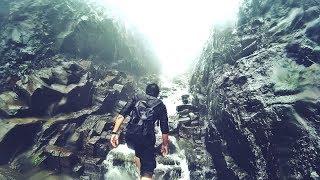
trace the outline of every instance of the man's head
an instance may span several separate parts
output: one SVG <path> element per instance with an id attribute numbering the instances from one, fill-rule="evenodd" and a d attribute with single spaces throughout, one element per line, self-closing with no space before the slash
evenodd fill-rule
<path id="1" fill-rule="evenodd" d="M 160 90 L 158 85 L 154 83 L 150 84 L 148 84 L 146 88 L 146 94 L 147 94 L 154 97 L 158 97 L 158 96 L 160 92 Z"/>

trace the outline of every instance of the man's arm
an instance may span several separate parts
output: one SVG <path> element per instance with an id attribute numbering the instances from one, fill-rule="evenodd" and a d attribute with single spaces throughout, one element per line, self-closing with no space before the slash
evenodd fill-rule
<path id="1" fill-rule="evenodd" d="M 114 123 L 115 121 L 114 126 L 114 127 L 112 131 L 114 133 L 118 133 L 121 126 L 124 120 L 125 119 L 123 115 L 119 114 L 115 117 Z"/>
<path id="2" fill-rule="evenodd" d="M 160 126 L 162 134 L 162 143 L 161 152 L 164 156 L 168 154 L 169 152 L 168 146 L 169 142 L 169 128 L 168 121 L 167 110 L 164 104 L 163 105 L 162 110 L 160 114 L 159 121 L 160 119 Z"/>
<path id="3" fill-rule="evenodd" d="M 123 116 L 120 114 L 116 116 L 115 119 L 115 123 L 114 127 L 112 131 L 112 136 L 111 134 L 110 142 L 113 147 L 117 147 L 119 144 L 119 136 L 118 132 L 124 120 L 124 116 Z"/>
<path id="4" fill-rule="evenodd" d="M 127 103 L 117 116 L 115 116 L 114 121 L 114 127 L 112 131 L 112 135 L 110 139 L 110 143 L 111 143 L 113 147 L 117 147 L 119 144 L 119 134 L 120 128 L 124 120 L 126 115 L 127 115 L 131 112 L 133 107 L 134 107 L 134 100 L 132 99 L 127 102 Z"/>

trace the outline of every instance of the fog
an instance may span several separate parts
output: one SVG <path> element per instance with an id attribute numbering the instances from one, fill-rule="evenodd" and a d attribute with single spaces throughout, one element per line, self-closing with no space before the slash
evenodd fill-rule
<path id="1" fill-rule="evenodd" d="M 150 41 L 155 50 L 157 56 L 162 63 L 161 72 L 172 77 L 187 70 L 195 59 L 196 60 L 199 55 L 204 44 L 208 38 L 210 33 L 210 29 L 215 25 L 220 25 L 226 23 L 234 23 L 237 15 L 240 2 L 240 0 L 190 0 L 186 1 L 180 0 L 95 0 L 113 11 L 113 14 L 122 18 L 127 27 L 134 26 L 146 36 Z"/>

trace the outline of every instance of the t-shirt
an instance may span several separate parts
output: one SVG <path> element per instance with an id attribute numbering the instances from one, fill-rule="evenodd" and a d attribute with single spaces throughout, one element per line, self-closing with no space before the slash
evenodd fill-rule
<path id="1" fill-rule="evenodd" d="M 159 120 L 162 134 L 168 134 L 169 132 L 168 120 L 167 111 L 166 107 L 161 100 L 159 100 L 160 102 L 154 109 L 154 117 L 153 128 L 156 121 Z M 135 106 L 135 105 L 139 100 L 143 100 L 146 98 L 150 97 L 152 96 L 144 95 L 136 95 L 132 98 L 131 98 L 120 112 L 120 114 L 124 116 L 124 117 L 128 115 L 134 110 Z"/>

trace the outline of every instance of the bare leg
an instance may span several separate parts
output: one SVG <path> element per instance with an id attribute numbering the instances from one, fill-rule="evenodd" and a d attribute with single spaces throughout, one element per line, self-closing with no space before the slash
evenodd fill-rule
<path id="1" fill-rule="evenodd" d="M 136 157 L 135 158 L 134 160 L 136 165 L 138 169 L 139 175 L 140 173 L 141 167 L 141 163 L 140 158 Z M 142 175 L 141 180 L 152 180 L 152 175 L 147 174 L 143 174 L 143 177 Z"/>
<path id="2" fill-rule="evenodd" d="M 138 173 L 140 174 L 141 167 L 140 158 L 137 157 L 136 156 L 134 160 L 136 165 L 138 169 Z"/>
<path id="3" fill-rule="evenodd" d="M 141 180 L 152 180 L 152 176 L 148 175 L 145 174 L 145 176 L 144 174 L 142 178 L 141 176 Z"/>

